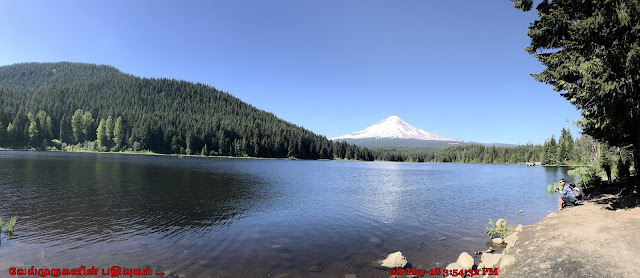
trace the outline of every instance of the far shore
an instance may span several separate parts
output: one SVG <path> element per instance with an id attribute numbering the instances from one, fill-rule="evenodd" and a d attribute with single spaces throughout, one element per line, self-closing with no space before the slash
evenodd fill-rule
<path id="1" fill-rule="evenodd" d="M 527 162 L 513 163 L 472 163 L 450 162 L 427 162 L 405 161 L 391 161 L 379 160 L 369 161 L 350 159 L 343 159 L 339 158 L 333 159 L 315 159 L 283 158 L 254 157 L 248 156 L 226 156 L 212 155 L 208 156 L 191 154 L 193 155 L 181 154 L 165 154 L 148 151 L 131 151 L 131 150 L 115 152 L 108 152 L 88 150 L 40 150 L 19 148 L 11 149 L 0 147 L 0 151 L 25 151 L 48 152 L 57 152 L 80 153 L 118 154 L 150 155 L 162 156 L 185 157 L 191 157 L 224 158 L 253 159 L 285 160 L 319 161 L 333 161 L 378 162 L 396 162 L 419 163 L 428 163 L 451 164 L 466 164 L 489 165 L 525 165 Z M 588 165 L 544 165 L 541 167 L 583 167 Z M 533 166 L 537 168 L 541 166 Z"/>

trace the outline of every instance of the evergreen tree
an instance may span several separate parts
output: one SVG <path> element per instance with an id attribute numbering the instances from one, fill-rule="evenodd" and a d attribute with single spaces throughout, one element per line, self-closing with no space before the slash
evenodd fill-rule
<path id="1" fill-rule="evenodd" d="M 69 121 L 65 113 L 62 117 L 61 121 L 59 123 L 59 135 L 58 137 L 61 142 L 66 142 L 64 143 L 72 142 L 72 141 L 69 136 L 73 134 L 72 133 L 69 125 Z"/>
<path id="2" fill-rule="evenodd" d="M 124 145 L 125 140 L 124 127 L 121 116 L 119 116 L 116 120 L 114 127 L 113 134 L 113 139 L 115 146 L 116 150 L 120 150 Z"/>
<path id="3" fill-rule="evenodd" d="M 94 120 L 91 111 L 87 111 L 83 114 L 82 119 L 82 132 L 85 139 L 86 140 L 90 141 L 94 139 L 93 135 L 95 131 L 94 126 Z"/>
<path id="4" fill-rule="evenodd" d="M 37 120 L 37 126 L 40 131 L 41 137 L 40 139 L 46 139 L 44 140 L 50 141 L 53 137 L 52 124 L 51 117 L 47 115 L 46 111 L 40 110 L 37 114 L 36 116 Z"/>
<path id="5" fill-rule="evenodd" d="M 620 147 L 633 146 L 635 165 L 640 165 L 640 77 L 640 5 L 640 1 L 634 0 L 604 1 L 545 1 L 540 2 L 536 8 L 539 18 L 532 23 L 527 34 L 531 39 L 531 45 L 525 49 L 546 67 L 541 73 L 533 75 L 536 80 L 549 84 L 571 103 L 581 110 L 582 118 L 579 122 L 586 134 Z M 512 0 L 517 8 L 527 11 L 532 10 L 533 0 Z"/>
<path id="6" fill-rule="evenodd" d="M 573 139 L 571 134 L 568 129 L 563 128 L 561 136 L 559 139 L 557 147 L 557 154 L 558 158 L 557 159 L 558 163 L 563 164 L 567 164 L 573 160 Z"/>
<path id="7" fill-rule="evenodd" d="M 108 138 L 106 130 L 106 121 L 103 119 L 101 119 L 98 126 L 97 131 L 97 136 L 96 134 L 97 139 L 97 142 L 99 146 L 106 147 L 108 146 Z"/>
<path id="8" fill-rule="evenodd" d="M 7 127 L 7 141 L 8 145 L 12 145 L 15 144 L 15 140 L 17 133 L 15 126 L 10 122 Z"/>
<path id="9" fill-rule="evenodd" d="M 106 127 L 105 125 L 106 144 L 105 146 L 110 147 L 113 145 L 113 136 L 114 138 L 113 132 L 114 128 L 114 124 L 112 116 L 108 116 L 108 117 L 105 123 Z"/>
<path id="10" fill-rule="evenodd" d="M 80 143 L 84 142 L 86 137 L 83 131 L 84 127 L 83 118 L 83 112 L 81 109 L 77 109 L 73 115 L 72 118 L 71 122 L 74 140 L 75 143 Z"/>
<path id="11" fill-rule="evenodd" d="M 191 131 L 188 131 L 186 137 L 186 154 L 189 155 L 193 154 L 193 149 L 194 140 L 193 135 Z"/>
<path id="12" fill-rule="evenodd" d="M 208 151 L 207 144 L 205 144 L 201 151 L 201 155 L 206 156 L 209 154 Z"/>
<path id="13" fill-rule="evenodd" d="M 37 127 L 37 123 L 32 119 L 30 122 L 28 130 L 29 138 L 29 144 L 30 142 L 31 146 L 35 146 L 39 145 L 39 141 L 38 138 L 39 132 Z"/>

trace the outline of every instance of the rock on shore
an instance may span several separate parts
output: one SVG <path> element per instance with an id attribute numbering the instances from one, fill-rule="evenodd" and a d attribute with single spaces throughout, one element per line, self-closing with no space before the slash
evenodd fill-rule
<path id="1" fill-rule="evenodd" d="M 380 266 L 387 268 L 403 268 L 407 263 L 408 262 L 405 256 L 404 257 L 400 251 L 396 252 L 388 255 L 387 258 L 380 262 Z"/>
<path id="2" fill-rule="evenodd" d="M 461 253 L 456 262 L 461 268 L 459 269 L 466 269 L 464 270 L 471 269 L 474 265 L 475 263 L 473 257 L 468 254 L 467 252 L 462 252 L 464 253 Z"/>

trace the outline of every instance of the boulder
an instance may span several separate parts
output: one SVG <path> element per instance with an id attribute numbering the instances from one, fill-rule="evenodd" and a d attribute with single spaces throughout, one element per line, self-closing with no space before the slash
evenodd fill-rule
<path id="1" fill-rule="evenodd" d="M 468 254 L 467 252 L 462 252 L 464 253 L 461 253 L 456 262 L 458 264 L 461 266 L 461 269 L 466 269 L 464 270 L 471 269 L 475 263 L 473 257 Z"/>
<path id="2" fill-rule="evenodd" d="M 510 255 L 503 255 L 499 262 L 499 268 L 503 268 L 508 266 L 515 262 L 515 257 L 514 257 Z"/>
<path id="3" fill-rule="evenodd" d="M 485 253 L 487 254 L 483 254 L 481 258 L 482 262 L 486 268 L 492 268 L 497 267 L 500 260 L 503 256 L 503 254 L 495 254 Z"/>
<path id="4" fill-rule="evenodd" d="M 462 266 L 461 266 L 456 262 L 454 263 L 452 263 L 448 265 L 445 269 L 450 270 L 458 270 L 463 269 Z"/>
<path id="5" fill-rule="evenodd" d="M 497 244 L 501 244 L 505 241 L 501 238 L 493 238 L 492 241 L 492 243 Z"/>
<path id="6" fill-rule="evenodd" d="M 406 257 L 404 257 L 400 251 L 396 252 L 388 255 L 387 258 L 380 263 L 381 266 L 387 268 L 402 268 L 407 264 L 407 260 Z"/>
<path id="7" fill-rule="evenodd" d="M 519 210 L 519 213 L 523 213 L 523 210 Z"/>

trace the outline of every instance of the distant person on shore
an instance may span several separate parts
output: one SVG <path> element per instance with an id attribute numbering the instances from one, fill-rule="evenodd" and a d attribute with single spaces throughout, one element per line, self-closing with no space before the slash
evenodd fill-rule
<path id="1" fill-rule="evenodd" d="M 619 181 L 621 181 L 625 178 L 623 177 L 624 173 L 623 171 L 624 165 L 621 158 L 620 157 L 617 163 L 617 180 Z"/>
<path id="2" fill-rule="evenodd" d="M 623 170 L 623 176 L 627 181 L 630 177 L 630 161 L 628 160 L 624 163 Z"/>
<path id="3" fill-rule="evenodd" d="M 612 182 L 611 175 L 611 167 L 608 163 L 604 163 L 602 166 L 605 171 L 607 178 L 607 183 L 611 183 Z"/>

